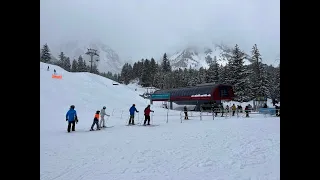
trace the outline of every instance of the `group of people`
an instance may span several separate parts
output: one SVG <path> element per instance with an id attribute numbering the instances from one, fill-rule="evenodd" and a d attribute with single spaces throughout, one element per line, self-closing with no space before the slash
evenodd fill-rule
<path id="1" fill-rule="evenodd" d="M 105 125 L 105 121 L 104 116 L 111 116 L 105 112 L 106 107 L 104 106 L 101 110 L 101 111 L 97 110 L 94 116 L 93 123 L 90 129 L 90 131 L 94 130 L 93 128 L 95 124 L 97 126 L 97 130 L 99 130 L 106 127 Z M 77 124 L 79 120 L 78 119 L 76 110 L 74 105 L 71 105 L 69 110 L 67 111 L 66 116 L 66 121 L 68 121 L 68 125 L 67 130 L 70 134 L 70 131 L 75 131 L 75 124 Z M 99 119 L 101 115 L 100 124 L 99 123 Z"/>
<path id="2" fill-rule="evenodd" d="M 145 118 L 143 126 L 144 125 L 150 125 L 150 112 L 154 112 L 154 111 L 150 109 L 150 105 L 148 105 L 144 110 L 144 114 Z M 134 103 L 129 110 L 130 114 L 129 121 L 128 125 L 135 125 L 134 120 L 134 116 L 135 112 L 139 113 L 139 112 L 136 108 Z"/>
<path id="3" fill-rule="evenodd" d="M 100 110 L 102 111 L 97 110 L 94 116 L 93 122 L 91 126 L 90 131 L 94 131 L 94 127 L 96 124 L 96 130 L 100 130 L 102 128 L 106 128 L 105 123 L 105 116 L 111 116 L 105 112 L 106 108 L 105 106 Z M 78 122 L 77 111 L 76 113 L 75 106 L 73 105 L 71 105 L 69 110 L 67 111 L 66 116 L 66 121 L 68 121 L 68 125 L 67 130 L 68 132 L 73 131 L 75 131 L 75 124 L 79 123 Z M 148 105 L 144 110 L 144 114 L 145 118 L 143 126 L 144 125 L 150 125 L 150 113 L 155 111 L 150 109 L 150 105 Z M 134 120 L 134 116 L 135 112 L 139 112 L 136 108 L 134 103 L 130 109 L 129 108 L 130 116 L 128 125 L 135 125 Z M 100 118 L 100 122 L 99 124 L 99 120 Z"/>

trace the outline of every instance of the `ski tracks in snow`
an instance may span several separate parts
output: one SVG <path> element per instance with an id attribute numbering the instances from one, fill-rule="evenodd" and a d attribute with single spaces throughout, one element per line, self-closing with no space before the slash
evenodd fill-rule
<path id="1" fill-rule="evenodd" d="M 131 180 L 144 180 L 199 179 L 203 180 L 210 179 L 279 179 L 280 150 L 279 125 L 274 125 L 275 123 L 268 125 L 259 121 L 255 122 L 246 120 L 241 122 L 232 122 L 235 127 L 229 126 L 224 126 L 212 121 L 205 122 L 174 125 L 170 128 L 163 126 L 142 129 L 137 127 L 124 128 L 112 128 L 114 131 L 107 133 L 108 130 L 95 133 L 87 133 L 74 134 L 74 136 L 63 136 L 51 137 L 51 142 L 41 143 L 41 166 L 40 179 L 45 180 L 86 179 L 105 180 L 105 179 L 116 180 L 130 179 Z M 223 121 L 234 121 L 229 119 Z"/>

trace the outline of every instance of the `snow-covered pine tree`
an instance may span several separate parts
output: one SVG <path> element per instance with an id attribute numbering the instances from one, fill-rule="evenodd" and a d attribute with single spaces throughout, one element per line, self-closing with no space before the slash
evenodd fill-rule
<path id="1" fill-rule="evenodd" d="M 156 71 L 157 73 L 157 68 L 158 66 L 153 57 L 152 59 L 151 57 L 149 70 L 150 72 L 150 80 L 152 87 L 153 85 L 154 78 L 155 76 Z"/>
<path id="2" fill-rule="evenodd" d="M 72 62 L 71 72 L 78 72 L 78 63 L 76 59 L 75 58 Z"/>
<path id="3" fill-rule="evenodd" d="M 56 62 L 56 66 L 57 65 L 62 68 L 64 69 L 65 65 L 65 61 L 66 57 L 64 53 L 62 52 L 61 52 L 58 57 L 59 57 L 58 61 Z"/>
<path id="4" fill-rule="evenodd" d="M 63 67 L 66 71 L 70 72 L 71 70 L 71 65 L 70 58 L 68 57 L 66 57 L 64 63 L 64 67 Z"/>
<path id="5" fill-rule="evenodd" d="M 97 69 L 97 64 L 95 63 L 93 63 L 92 68 L 92 73 L 94 74 L 98 74 L 99 75 L 100 74 L 98 68 Z M 91 68 L 91 67 L 90 66 L 90 68 Z"/>
<path id="6" fill-rule="evenodd" d="M 41 48 L 41 52 L 40 61 L 46 63 L 50 63 L 51 59 L 51 55 L 50 50 L 47 44 L 44 44 L 42 50 Z"/>
<path id="7" fill-rule="evenodd" d="M 151 85 L 152 81 L 151 76 L 150 65 L 150 61 L 147 59 L 146 59 L 143 64 L 143 69 L 142 73 L 143 72 L 141 77 L 141 81 L 142 83 Z"/>
<path id="8" fill-rule="evenodd" d="M 139 70 L 138 63 L 136 62 L 134 62 L 133 67 L 133 75 L 132 73 L 133 78 L 138 78 L 139 76 Z"/>
<path id="9" fill-rule="evenodd" d="M 229 60 L 229 65 L 230 75 L 229 73 L 230 79 L 227 81 L 232 85 L 233 85 L 235 93 L 235 100 L 240 102 L 244 101 L 248 101 L 250 98 L 250 90 L 249 77 L 244 66 L 244 61 L 245 55 L 240 49 L 238 45 L 236 45 L 232 52 L 232 57 L 230 61 Z"/>
<path id="10" fill-rule="evenodd" d="M 180 88 L 181 87 L 185 87 L 188 86 L 188 82 L 190 78 L 189 77 L 189 73 L 187 68 L 184 68 L 182 75 L 181 84 Z"/>
<path id="11" fill-rule="evenodd" d="M 171 67 L 170 62 L 168 58 L 166 53 L 164 53 L 161 66 L 162 66 L 163 73 L 164 72 L 171 72 Z"/>
<path id="12" fill-rule="evenodd" d="M 255 44 L 252 49 L 251 54 L 252 52 L 251 59 L 253 63 L 253 69 L 252 86 L 252 90 L 255 97 L 266 97 L 270 96 L 270 94 L 268 88 L 269 84 L 267 76 L 267 73 L 264 67 L 263 67 L 261 55 L 256 44 Z"/>
<path id="13" fill-rule="evenodd" d="M 209 68 L 205 71 L 207 71 L 206 74 L 206 83 L 210 83 L 214 82 L 214 74 L 215 76 L 214 69 L 214 65 L 212 61 L 209 65 Z"/>
<path id="14" fill-rule="evenodd" d="M 194 85 L 198 84 L 199 80 L 198 79 L 197 71 L 193 69 L 190 67 L 189 68 L 188 72 L 189 80 L 187 85 L 190 86 L 196 86 Z"/>
<path id="15" fill-rule="evenodd" d="M 121 80 L 125 82 L 123 83 L 127 85 L 128 83 L 129 85 L 130 80 L 132 80 L 132 66 L 130 64 L 126 63 L 125 63 L 122 69 L 121 74 Z"/>
<path id="16" fill-rule="evenodd" d="M 207 75 L 206 74 L 206 70 L 202 67 L 201 66 L 198 72 L 198 84 L 206 83 L 206 79 Z"/>
<path id="17" fill-rule="evenodd" d="M 216 83 L 220 83 L 219 72 L 219 67 L 216 56 L 214 56 L 213 63 L 213 68 L 212 66 L 213 70 L 213 82 Z"/>
<path id="18" fill-rule="evenodd" d="M 77 62 L 78 66 L 78 72 L 86 72 L 86 64 L 85 66 L 84 61 L 81 55 L 78 57 L 78 64 Z"/>
<path id="19" fill-rule="evenodd" d="M 220 83 L 225 84 L 227 84 L 227 80 L 228 80 L 227 76 L 228 72 L 228 65 L 222 66 L 224 65 L 220 65 L 219 68 L 219 77 Z"/>

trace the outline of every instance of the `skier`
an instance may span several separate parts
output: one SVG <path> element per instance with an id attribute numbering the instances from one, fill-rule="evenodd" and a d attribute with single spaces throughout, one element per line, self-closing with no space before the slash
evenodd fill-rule
<path id="1" fill-rule="evenodd" d="M 154 111 L 150 109 L 150 105 L 149 105 L 145 108 L 144 113 L 145 116 L 144 125 L 146 125 L 146 120 L 147 122 L 148 120 L 148 124 L 147 125 L 150 125 L 150 112 L 154 112 Z"/>
<path id="2" fill-rule="evenodd" d="M 49 71 L 49 67 L 48 65 L 47 71 Z"/>
<path id="3" fill-rule="evenodd" d="M 245 106 L 245 109 L 246 117 L 249 117 L 249 105 Z"/>
<path id="4" fill-rule="evenodd" d="M 133 124 L 131 125 L 135 125 L 134 120 L 134 113 L 136 112 L 140 112 L 135 108 L 135 104 L 134 103 L 130 109 L 129 108 L 130 116 L 128 125 Z"/>
<path id="5" fill-rule="evenodd" d="M 100 130 L 99 123 L 98 125 L 99 120 L 99 116 L 100 112 L 99 110 L 97 111 L 96 112 L 94 118 L 93 123 L 91 127 L 90 131 L 94 131 L 93 126 L 94 128 L 95 123 L 97 127 L 97 130 Z"/>
<path id="6" fill-rule="evenodd" d="M 237 109 L 234 103 L 231 108 L 232 110 L 232 116 L 236 115 L 235 114 L 236 109 Z"/>
<path id="7" fill-rule="evenodd" d="M 106 115 L 107 116 L 111 116 L 107 114 L 106 114 L 105 110 L 106 108 L 104 105 L 103 109 L 101 109 L 100 115 L 101 117 L 99 126 L 105 128 L 106 126 L 105 125 L 105 121 L 104 116 Z"/>
<path id="8" fill-rule="evenodd" d="M 56 70 L 54 68 L 54 75 L 56 75 Z"/>
<path id="9" fill-rule="evenodd" d="M 184 106 L 184 110 L 185 118 L 183 119 L 187 120 L 188 118 L 188 111 L 186 106 Z"/>
<path id="10" fill-rule="evenodd" d="M 71 105 L 70 108 L 66 114 L 66 121 L 68 121 L 68 126 L 67 130 L 69 134 L 71 126 L 72 123 L 72 131 L 75 131 L 75 123 L 79 122 L 78 121 L 77 114 L 75 110 L 74 111 L 75 106 L 73 105 Z"/>
<path id="11" fill-rule="evenodd" d="M 220 103 L 219 107 L 220 105 L 220 110 L 222 114 L 221 115 L 222 118 L 224 113 L 224 108 L 222 103 Z"/>

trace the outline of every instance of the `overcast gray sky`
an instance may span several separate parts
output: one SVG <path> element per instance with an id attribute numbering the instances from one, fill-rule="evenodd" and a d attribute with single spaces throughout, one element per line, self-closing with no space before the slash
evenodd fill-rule
<path id="1" fill-rule="evenodd" d="M 247 52 L 251 50 L 253 44 L 257 44 L 263 57 L 263 61 L 268 64 L 273 63 L 280 54 L 280 0 L 40 0 L 40 34 L 41 44 L 48 43 L 49 47 L 63 43 L 70 40 L 82 40 L 99 39 L 116 51 L 122 59 L 126 60 L 129 56 L 138 60 L 144 57 L 158 57 L 165 52 L 175 51 L 187 45 L 202 45 L 209 44 L 213 42 L 218 43 L 223 42 L 227 44 L 239 44 L 240 48 Z"/>

